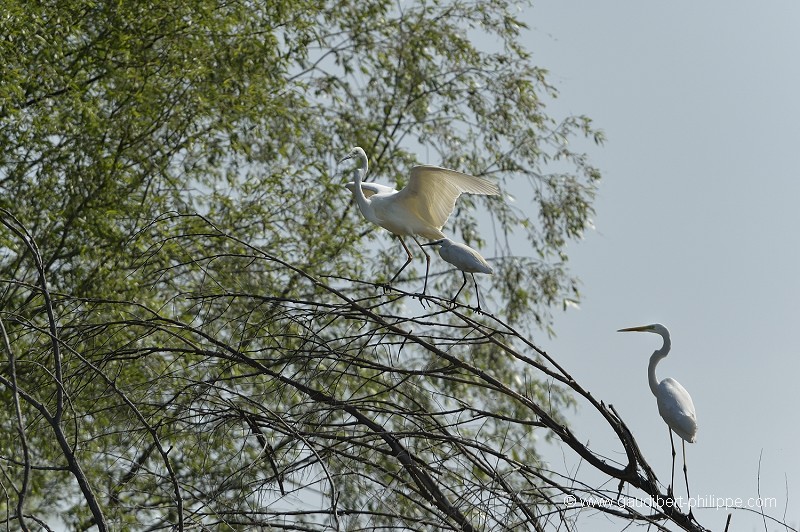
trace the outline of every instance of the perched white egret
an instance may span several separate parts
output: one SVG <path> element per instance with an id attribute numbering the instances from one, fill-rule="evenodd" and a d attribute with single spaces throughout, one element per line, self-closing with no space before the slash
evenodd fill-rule
<path id="1" fill-rule="evenodd" d="M 471 273 L 475 287 L 477 302 L 477 310 L 481 310 L 478 287 L 473 273 L 479 273 L 492 274 L 493 270 L 487 262 L 477 251 L 462 243 L 456 243 L 447 238 L 443 238 L 435 241 L 424 244 L 421 246 L 439 246 L 439 253 L 442 259 L 451 264 L 462 271 L 463 279 L 463 283 L 452 299 L 454 302 L 467 283 L 466 273 Z"/>
<path id="2" fill-rule="evenodd" d="M 696 439 L 697 427 L 696 413 L 691 397 L 684 387 L 672 378 L 667 378 L 659 382 L 656 377 L 656 367 L 659 362 L 668 355 L 671 347 L 670 333 L 666 327 L 660 324 L 652 324 L 643 326 L 621 329 L 617 332 L 646 332 L 658 334 L 663 338 L 663 346 L 654 352 L 650 358 L 648 370 L 649 385 L 652 392 L 656 397 L 659 413 L 668 426 L 672 448 L 672 484 L 674 484 L 674 467 L 676 454 L 672 435 L 673 431 L 681 437 L 684 464 L 683 468 L 688 496 L 689 491 L 685 452 L 685 442 L 694 443 Z"/>
<path id="3" fill-rule="evenodd" d="M 376 191 L 368 196 L 363 183 L 368 169 L 368 159 L 363 149 L 355 146 L 340 162 L 357 157 L 362 164 L 357 172 L 352 190 L 362 215 L 371 222 L 390 231 L 398 237 L 407 254 L 407 260 L 389 282 L 390 285 L 414 258 L 404 240 L 403 236 L 411 236 L 420 247 L 426 258 L 426 273 L 423 294 L 426 290 L 430 261 L 430 257 L 416 238 L 417 235 L 433 240 L 446 238 L 441 230 L 455 207 L 456 199 L 463 193 L 486 195 L 499 195 L 499 189 L 497 185 L 483 178 L 461 173 L 453 170 L 427 165 L 412 167 L 408 183 L 400 192 L 380 184 L 380 190 L 372 184 Z"/>

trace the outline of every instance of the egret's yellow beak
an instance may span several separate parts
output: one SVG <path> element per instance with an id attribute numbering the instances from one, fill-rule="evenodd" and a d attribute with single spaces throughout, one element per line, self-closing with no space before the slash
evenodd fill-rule
<path id="1" fill-rule="evenodd" d="M 651 325 L 647 325 L 645 326 L 640 326 L 628 328 L 619 329 L 617 332 L 640 332 L 653 330 Z"/>

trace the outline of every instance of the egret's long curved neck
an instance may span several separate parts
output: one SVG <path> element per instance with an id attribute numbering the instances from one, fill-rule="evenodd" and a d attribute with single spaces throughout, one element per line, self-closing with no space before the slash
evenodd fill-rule
<path id="1" fill-rule="evenodd" d="M 357 171 L 354 179 L 355 185 L 354 190 L 354 194 L 357 202 L 363 213 L 367 211 L 363 210 L 369 206 L 369 202 L 364 194 L 362 187 L 362 182 L 366 175 L 368 168 L 368 161 L 366 155 L 360 152 L 359 157 L 361 164 L 361 168 Z"/>
<path id="2" fill-rule="evenodd" d="M 654 395 L 657 395 L 657 389 L 659 382 L 656 377 L 656 367 L 659 362 L 668 355 L 671 347 L 671 341 L 668 334 L 661 334 L 663 341 L 663 346 L 652 354 L 649 362 L 648 373 L 649 385 L 651 390 Z"/>

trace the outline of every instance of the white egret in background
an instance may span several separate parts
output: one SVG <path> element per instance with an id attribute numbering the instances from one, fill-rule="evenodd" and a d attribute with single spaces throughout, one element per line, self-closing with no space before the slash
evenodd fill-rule
<path id="1" fill-rule="evenodd" d="M 407 254 L 407 260 L 389 282 L 390 285 L 414 258 L 404 240 L 403 236 L 411 236 L 419 246 L 426 258 L 426 273 L 423 294 L 426 290 L 430 261 L 430 257 L 415 236 L 420 236 L 432 240 L 438 240 L 446 237 L 441 230 L 454 209 L 457 198 L 463 193 L 486 195 L 499 195 L 499 189 L 497 185 L 483 178 L 461 173 L 453 170 L 427 165 L 412 167 L 408 184 L 398 192 L 384 185 L 378 185 L 382 189 L 368 195 L 363 184 L 368 168 L 368 157 L 361 147 L 354 147 L 340 162 L 355 158 L 360 160 L 361 166 L 356 173 L 353 190 L 356 201 L 362 214 L 366 219 L 398 236 Z"/>
<path id="2" fill-rule="evenodd" d="M 670 439 L 672 447 L 672 482 L 674 486 L 674 467 L 676 454 L 672 434 L 673 430 L 682 440 L 682 447 L 684 464 L 683 468 L 687 491 L 687 496 L 689 491 L 685 452 L 685 442 L 693 443 L 696 441 L 697 423 L 695 410 L 691 397 L 684 387 L 672 378 L 667 378 L 659 382 L 656 377 L 656 367 L 659 362 L 668 355 L 671 345 L 670 334 L 667 328 L 660 324 L 652 324 L 643 326 L 621 329 L 617 332 L 647 332 L 660 335 L 663 340 L 663 346 L 655 351 L 650 358 L 648 370 L 649 385 L 652 392 L 656 397 L 659 413 L 669 427 Z"/>
<path id="3" fill-rule="evenodd" d="M 492 274 L 493 270 L 487 262 L 477 251 L 462 243 L 456 243 L 447 238 L 443 238 L 435 241 L 424 244 L 421 246 L 439 246 L 439 253 L 442 259 L 451 264 L 462 271 L 463 279 L 463 283 L 452 299 L 454 302 L 467 283 L 466 273 L 471 273 L 475 287 L 477 302 L 477 311 L 481 310 L 478 287 L 473 273 L 479 273 Z"/>
<path id="4" fill-rule="evenodd" d="M 397 190 L 389 186 L 373 182 L 362 182 L 361 187 L 366 199 L 376 194 L 394 194 L 398 192 Z M 348 182 L 344 186 L 354 194 L 354 197 L 356 193 L 355 190 L 356 186 L 356 182 Z"/>

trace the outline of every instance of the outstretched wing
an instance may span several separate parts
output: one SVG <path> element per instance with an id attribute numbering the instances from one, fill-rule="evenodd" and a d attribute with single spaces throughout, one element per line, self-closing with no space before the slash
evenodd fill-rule
<path id="1" fill-rule="evenodd" d="M 421 219 L 438 229 L 443 227 L 453 210 L 457 199 L 462 193 L 467 193 L 485 195 L 498 195 L 500 191 L 497 185 L 483 178 L 435 166 L 424 165 L 412 167 L 409 183 L 398 194 L 396 201 L 402 202 L 406 209 L 413 212 Z"/>

